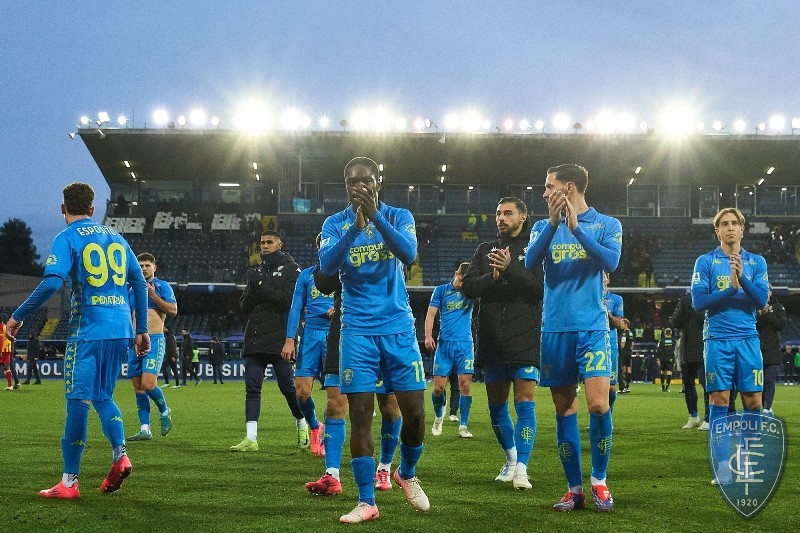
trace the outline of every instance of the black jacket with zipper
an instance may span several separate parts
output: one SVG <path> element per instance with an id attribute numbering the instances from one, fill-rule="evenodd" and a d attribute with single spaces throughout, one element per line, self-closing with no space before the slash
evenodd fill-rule
<path id="1" fill-rule="evenodd" d="M 541 305 L 543 294 L 543 273 L 541 269 L 530 270 L 524 267 L 524 258 L 529 239 L 530 225 L 527 220 L 517 237 L 506 237 L 499 235 L 497 240 L 479 244 L 462 282 L 462 291 L 467 297 L 480 300 L 477 337 L 477 365 L 482 366 L 497 364 L 515 364 L 539 366 L 540 354 Z M 487 256 L 493 249 L 502 249 L 508 246 L 512 262 L 495 282 Z"/>

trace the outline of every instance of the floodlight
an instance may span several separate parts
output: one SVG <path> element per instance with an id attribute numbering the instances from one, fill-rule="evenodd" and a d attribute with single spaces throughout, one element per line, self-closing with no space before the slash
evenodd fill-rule
<path id="1" fill-rule="evenodd" d="M 461 126 L 461 120 L 459 115 L 455 113 L 451 113 L 446 115 L 444 121 L 444 125 L 446 129 L 451 131 L 456 130 Z"/>
<path id="2" fill-rule="evenodd" d="M 253 170 L 258 170 L 258 164 L 257 162 L 253 162 L 252 164 Z"/>
<path id="3" fill-rule="evenodd" d="M 615 129 L 616 121 L 616 117 L 612 112 L 608 111 L 603 111 L 597 116 L 596 121 L 596 128 L 599 133 L 612 133 Z"/>
<path id="4" fill-rule="evenodd" d="M 427 117 L 424 121 L 424 126 L 429 129 L 431 128 L 435 128 L 436 132 L 438 132 L 438 126 L 435 122 L 428 118 Z"/>
<path id="5" fill-rule="evenodd" d="M 759 186 L 763 184 L 765 180 L 765 177 L 764 179 L 763 177 L 758 180 L 757 185 Z"/>
<path id="6" fill-rule="evenodd" d="M 168 112 L 164 109 L 157 109 L 153 114 L 152 118 L 154 123 L 158 126 L 166 126 L 169 120 Z"/>
<path id="7" fill-rule="evenodd" d="M 404 117 L 396 117 L 394 123 L 394 127 L 396 131 L 402 131 L 406 130 L 407 125 L 406 120 Z"/>
<path id="8" fill-rule="evenodd" d="M 87 126 L 91 121 L 91 120 L 88 116 L 84 115 L 80 117 L 80 124 L 84 126 Z"/>
<path id="9" fill-rule="evenodd" d="M 117 118 L 117 122 L 119 126 L 126 126 L 128 121 L 128 118 L 124 115 L 119 115 Z"/>
<path id="10" fill-rule="evenodd" d="M 370 119 L 371 126 L 374 131 L 386 132 L 391 130 L 394 122 L 393 120 L 392 113 L 388 110 L 384 108 L 379 108 L 372 112 Z"/>
<path id="11" fill-rule="evenodd" d="M 282 128 L 286 130 L 296 130 L 300 128 L 302 117 L 299 111 L 293 108 L 287 110 L 281 115 L 280 122 Z"/>
<path id="12" fill-rule="evenodd" d="M 193 109 L 190 113 L 189 118 L 190 122 L 193 126 L 200 127 L 205 125 L 206 119 L 206 114 L 204 110 L 197 108 L 199 109 Z"/>
<path id="13" fill-rule="evenodd" d="M 635 125 L 635 118 L 632 114 L 628 113 L 620 113 L 616 118 L 616 130 L 623 132 L 628 132 L 633 130 Z"/>
<path id="14" fill-rule="evenodd" d="M 482 126 L 482 117 L 477 111 L 473 110 L 468 110 L 464 115 L 462 119 L 462 129 L 466 131 L 475 132 L 480 130 Z"/>
<path id="15" fill-rule="evenodd" d="M 414 121 L 414 128 L 416 131 L 420 131 L 424 128 L 426 127 L 425 122 L 426 121 L 421 118 L 416 118 Z"/>
<path id="16" fill-rule="evenodd" d="M 130 162 L 128 160 L 124 160 L 123 163 L 126 168 L 130 168 L 131 166 Z"/>
<path id="17" fill-rule="evenodd" d="M 662 133 L 673 136 L 679 136 L 689 134 L 692 128 L 691 126 L 694 122 L 694 114 L 691 110 L 684 106 L 679 105 L 675 105 L 664 111 L 661 118 Z"/>
<path id="18" fill-rule="evenodd" d="M 797 129 L 800 129 L 800 118 L 796 117 L 793 117 L 791 121 L 791 128 L 793 132 Z"/>
<path id="19" fill-rule="evenodd" d="M 567 130 L 570 126 L 572 122 L 568 115 L 563 113 L 559 113 L 554 117 L 553 121 L 553 125 L 557 131 L 563 131 Z"/>
<path id="20" fill-rule="evenodd" d="M 705 124 L 702 122 L 698 122 L 696 126 L 696 128 L 698 132 L 702 132 L 705 128 Z"/>
<path id="21" fill-rule="evenodd" d="M 525 131 L 529 130 L 531 126 L 529 121 L 526 119 L 522 119 L 519 124 L 519 129 L 524 132 Z"/>
<path id="22" fill-rule="evenodd" d="M 784 129 L 786 122 L 784 116 L 775 115 L 770 118 L 769 125 L 770 129 L 779 132 Z"/>
<path id="23" fill-rule="evenodd" d="M 641 121 L 639 125 L 639 129 L 640 129 L 642 133 L 647 133 L 648 129 L 648 123 L 644 121 Z"/>
<path id="24" fill-rule="evenodd" d="M 635 179 L 635 178 L 631 177 L 628 183 L 628 186 L 630 186 L 634 183 Z"/>
<path id="25" fill-rule="evenodd" d="M 110 122 L 110 117 L 108 112 L 102 111 L 98 113 L 98 122 L 101 123 L 105 123 Z"/>
<path id="26" fill-rule="evenodd" d="M 509 131 L 513 130 L 514 126 L 514 120 L 510 118 L 506 118 L 503 123 L 503 127 L 505 131 Z"/>
<path id="27" fill-rule="evenodd" d="M 639 174 L 641 172 L 642 168 L 641 166 L 637 166 L 635 170 L 635 174 Z"/>
<path id="28" fill-rule="evenodd" d="M 764 131 L 766 128 L 766 124 L 763 122 L 761 122 L 757 124 L 756 129 L 758 131 Z"/>
<path id="29" fill-rule="evenodd" d="M 487 120 L 484 120 L 482 123 L 482 127 L 484 131 L 488 131 L 491 130 L 492 126 L 491 121 Z"/>
<path id="30" fill-rule="evenodd" d="M 241 130 L 253 133 L 261 132 L 267 129 L 270 123 L 269 114 L 265 105 L 258 101 L 249 101 L 244 104 L 237 110 L 234 120 L 235 125 Z"/>
<path id="31" fill-rule="evenodd" d="M 534 127 L 537 131 L 541 132 L 544 130 L 545 124 L 543 120 L 540 119 L 535 121 L 534 126 Z"/>
<path id="32" fill-rule="evenodd" d="M 183 127 L 186 125 L 187 121 L 187 120 L 185 116 L 181 115 L 182 116 L 179 116 L 177 121 L 179 125 L 179 126 Z"/>
<path id="33" fill-rule="evenodd" d="M 766 173 L 767 175 L 771 175 L 774 172 L 775 168 L 774 166 L 770 166 L 767 170 Z"/>
<path id="34" fill-rule="evenodd" d="M 441 167 L 441 172 L 444 173 L 447 171 L 447 165 L 445 164 L 444 163 Z"/>
<path id="35" fill-rule="evenodd" d="M 723 130 L 724 128 L 724 126 L 721 121 L 714 121 L 712 125 L 712 128 L 717 132 L 719 132 Z"/>
<path id="36" fill-rule="evenodd" d="M 326 131 L 330 124 L 330 120 L 328 116 L 323 116 L 319 118 L 319 126 Z"/>
<path id="37" fill-rule="evenodd" d="M 211 125 L 215 127 L 218 127 L 220 124 L 220 120 L 217 116 L 213 116 L 210 120 Z"/>
<path id="38" fill-rule="evenodd" d="M 745 130 L 746 126 L 746 122 L 743 119 L 739 119 L 735 121 L 734 126 L 735 131 L 740 133 Z"/>
<path id="39" fill-rule="evenodd" d="M 367 112 L 363 110 L 356 110 L 352 115 L 349 121 L 349 125 L 350 124 L 354 130 L 366 130 L 369 125 L 369 116 Z"/>

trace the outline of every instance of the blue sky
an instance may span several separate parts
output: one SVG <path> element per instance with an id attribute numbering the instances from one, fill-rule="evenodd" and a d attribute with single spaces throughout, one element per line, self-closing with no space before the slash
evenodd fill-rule
<path id="1" fill-rule="evenodd" d="M 87 181 L 95 187 L 102 207 L 109 191 L 82 141 L 68 138 L 83 113 L 95 118 L 98 111 L 129 115 L 138 127 L 150 122 L 154 109 L 165 107 L 174 118 L 199 106 L 230 125 L 237 105 L 257 96 L 277 112 L 294 106 L 315 119 L 325 113 L 334 125 L 360 107 L 383 106 L 407 117 L 427 116 L 442 124 L 446 114 L 474 108 L 497 124 L 507 117 L 550 120 L 560 111 L 581 122 L 604 109 L 627 112 L 652 124 L 670 103 L 686 103 L 702 122 L 745 120 L 749 128 L 775 114 L 800 117 L 800 56 L 796 52 L 800 13 L 796 0 L 751 1 L 656 1 L 396 2 L 313 1 L 289 2 L 202 1 L 0 2 L 0 222 L 16 216 L 31 225 L 40 255 L 46 255 L 54 234 L 64 226 L 58 210 L 61 187 L 73 180 Z"/>

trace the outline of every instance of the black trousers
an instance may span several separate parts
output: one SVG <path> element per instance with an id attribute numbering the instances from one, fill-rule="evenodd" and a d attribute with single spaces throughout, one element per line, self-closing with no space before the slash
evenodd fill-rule
<path id="1" fill-rule="evenodd" d="M 770 365 L 764 365 L 764 379 L 762 403 L 764 409 L 771 409 L 775 395 L 777 379 L 779 371 L 779 369 L 783 366 L 779 364 L 772 364 Z"/>
<path id="2" fill-rule="evenodd" d="M 187 371 L 191 376 L 196 382 L 199 378 L 198 377 L 197 370 L 191 360 L 191 358 L 184 358 L 181 370 L 182 380 L 182 384 L 186 386 Z"/>
<path id="3" fill-rule="evenodd" d="M 29 359 L 28 362 L 27 381 L 29 382 L 34 375 L 37 382 L 41 380 L 38 365 L 38 359 Z"/>
<path id="4" fill-rule="evenodd" d="M 169 384 L 169 373 L 171 369 L 171 371 L 176 385 L 180 384 L 177 361 L 172 361 L 165 358 L 162 367 L 162 373 L 165 383 Z"/>
<path id="5" fill-rule="evenodd" d="M 223 383 L 222 375 L 221 371 L 222 363 L 218 363 L 216 364 L 212 363 L 212 371 L 214 382 L 215 383 L 220 382 L 218 383 Z"/>
<path id="6" fill-rule="evenodd" d="M 272 365 L 280 390 L 285 398 L 293 416 L 298 420 L 304 417 L 297 402 L 293 368 L 291 364 L 287 362 L 278 354 L 259 354 L 245 356 L 244 373 L 246 389 L 246 400 L 245 409 L 246 421 L 258 421 L 260 415 L 261 401 L 261 393 L 266 367 Z"/>
<path id="7" fill-rule="evenodd" d="M 698 400 L 698 395 L 695 386 L 695 378 L 698 378 L 701 386 L 704 392 L 704 403 L 705 411 L 704 420 L 708 422 L 709 406 L 709 395 L 705 387 L 705 374 L 703 362 L 692 362 L 684 361 L 682 368 L 682 381 L 684 388 L 686 406 L 689 413 L 697 412 Z"/>

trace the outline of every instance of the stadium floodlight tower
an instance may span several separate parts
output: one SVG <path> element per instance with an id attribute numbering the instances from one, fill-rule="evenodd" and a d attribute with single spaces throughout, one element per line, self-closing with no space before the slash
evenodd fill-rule
<path id="1" fill-rule="evenodd" d="M 572 123 L 571 119 L 566 113 L 560 113 L 555 115 L 553 119 L 553 125 L 557 132 L 563 133 L 571 127 Z"/>
<path id="2" fill-rule="evenodd" d="M 785 117 L 778 115 L 773 115 L 769 121 L 769 125 L 770 129 L 776 133 L 780 134 L 785 127 L 786 123 Z"/>
<path id="3" fill-rule="evenodd" d="M 734 128 L 737 133 L 741 133 L 745 130 L 746 126 L 746 122 L 742 119 L 737 119 L 734 124 Z"/>
<path id="4" fill-rule="evenodd" d="M 158 127 L 165 127 L 169 121 L 169 114 L 165 109 L 161 108 L 154 111 L 152 116 L 154 124 Z"/>
<path id="5" fill-rule="evenodd" d="M 196 108 L 190 112 L 189 117 L 190 124 L 196 127 L 201 127 L 205 126 L 206 120 L 206 114 L 204 110 Z"/>

